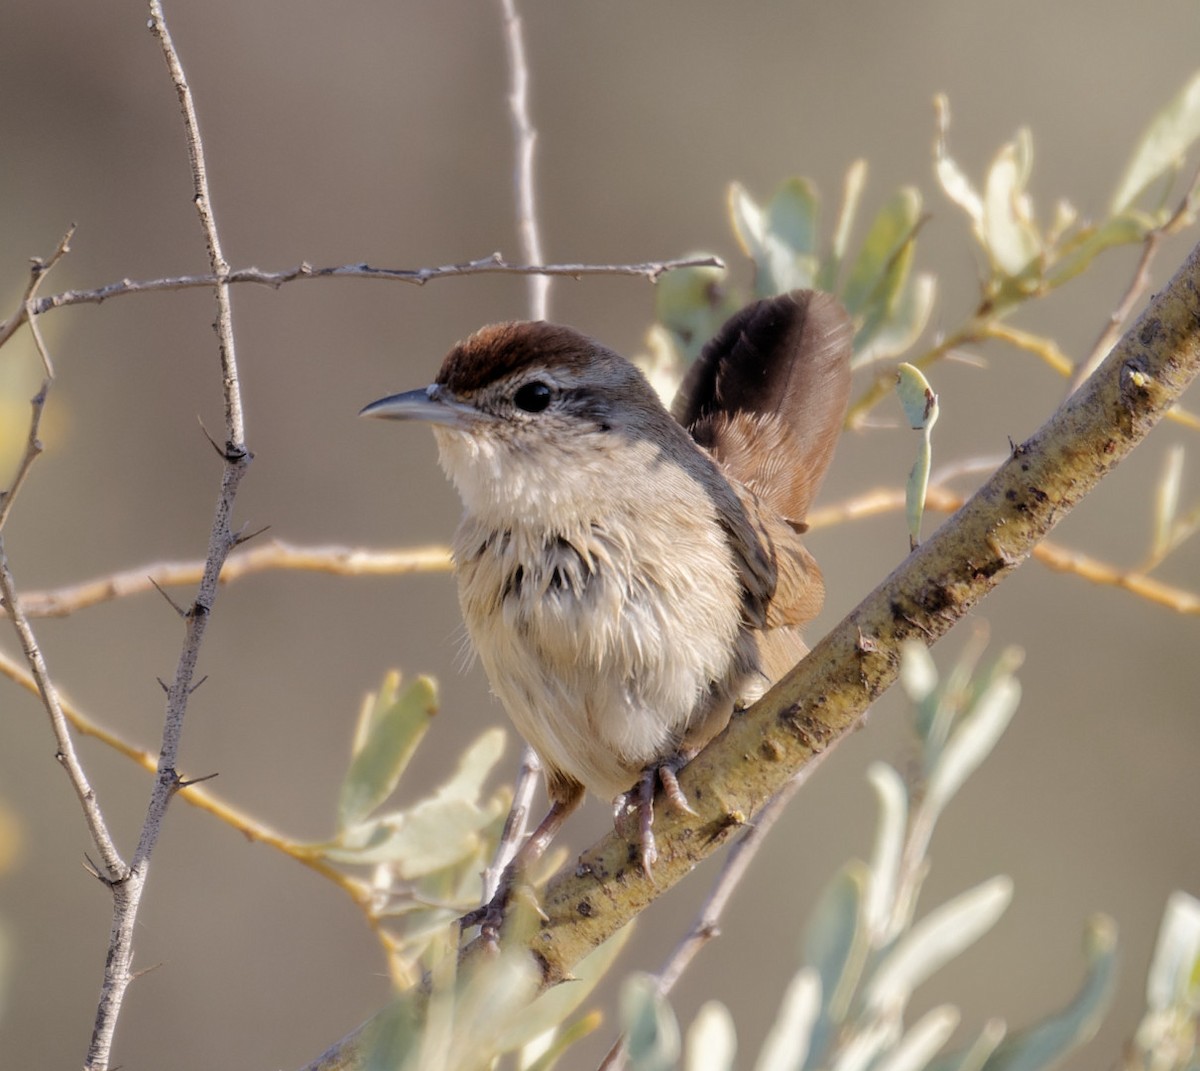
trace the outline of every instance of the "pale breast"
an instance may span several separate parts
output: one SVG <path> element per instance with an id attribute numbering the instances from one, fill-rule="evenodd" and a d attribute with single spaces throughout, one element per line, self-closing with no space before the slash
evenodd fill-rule
<path id="1" fill-rule="evenodd" d="M 643 530 L 633 539 L 616 538 L 609 526 L 596 522 L 548 538 L 514 527 L 493 532 L 466 516 L 454 542 L 461 605 L 468 632 L 494 690 L 521 735 L 537 750 L 545 763 L 608 799 L 628 789 L 647 764 L 675 753 L 690 726 L 708 715 L 714 696 L 728 681 L 740 630 L 738 583 L 729 550 L 720 544 L 681 547 L 677 517 L 672 545 Z M 683 565 L 698 559 L 716 564 L 702 576 Z M 701 540 L 711 539 L 716 526 L 691 526 Z"/>

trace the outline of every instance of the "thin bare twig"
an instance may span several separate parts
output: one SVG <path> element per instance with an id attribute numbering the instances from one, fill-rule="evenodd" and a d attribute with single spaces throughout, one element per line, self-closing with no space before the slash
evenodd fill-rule
<path id="1" fill-rule="evenodd" d="M 482 902 L 487 904 L 495 894 L 505 869 L 512 860 L 525 837 L 532 806 L 533 796 L 542 769 L 540 759 L 532 748 L 525 744 L 522 751 L 520 763 L 513 790 L 513 800 L 507 817 L 491 864 L 484 870 Z"/>
<path id="2" fill-rule="evenodd" d="M 389 575 L 449 571 L 451 562 L 449 549 L 439 545 L 393 550 L 376 550 L 340 546 L 304 547 L 275 540 L 229 554 L 220 573 L 219 583 L 226 584 L 255 573 L 278 569 L 318 572 L 344 576 Z M 196 560 L 149 564 L 58 589 L 27 593 L 22 596 L 22 607 L 29 617 L 61 617 L 104 602 L 145 593 L 153 589 L 197 583 L 203 578 L 206 562 Z"/>
<path id="3" fill-rule="evenodd" d="M 50 674 L 40 647 L 19 599 L 3 543 L 0 538 L 0 593 L 19 640 L 34 683 L 49 716 L 56 743 L 56 757 L 66 772 L 81 803 L 86 823 L 100 859 L 102 869 L 94 869 L 100 879 L 114 889 L 126 879 L 128 869 L 109 832 L 95 792 L 78 757 L 59 693 Z M 33 337 L 44 367 L 44 380 L 31 403 L 32 409 L 26 447 L 11 486 L 0 500 L 0 530 L 6 520 L 17 495 L 41 449 L 39 430 L 46 399 L 53 380 L 53 363 L 37 324 L 37 315 L 30 311 L 41 283 L 47 273 L 67 254 L 74 229 L 73 225 L 65 234 L 52 256 L 47 261 L 35 260 L 32 265 L 31 276 L 23 301 Z"/>
<path id="4" fill-rule="evenodd" d="M 1150 267 L 1164 239 L 1190 223 L 1195 214 L 1197 198 L 1200 193 L 1200 169 L 1197 169 L 1185 194 L 1170 217 L 1161 225 L 1150 231 L 1144 239 L 1142 251 L 1127 289 L 1102 330 L 1088 355 L 1074 370 L 1069 380 L 1067 394 L 1073 393 L 1092 373 L 1119 339 L 1123 325 L 1137 308 L 1151 281 Z"/>
<path id="5" fill-rule="evenodd" d="M 818 755 L 779 790 L 763 808 L 730 850 L 694 922 L 654 977 L 661 996 L 667 996 L 704 946 L 720 933 L 719 922 L 734 893 L 746 875 L 765 839 L 796 793 L 823 761 L 828 753 Z M 598 1071 L 620 1071 L 626 1064 L 625 1037 L 621 1035 L 599 1066 Z"/>
<path id="6" fill-rule="evenodd" d="M 373 267 L 365 263 L 316 268 L 305 262 L 290 268 L 272 272 L 253 267 L 226 271 L 223 275 L 215 273 L 183 275 L 147 280 L 123 279 L 97 288 L 71 290 L 39 298 L 31 311 L 39 314 L 59 308 L 83 304 L 99 304 L 109 299 L 130 294 L 214 287 L 220 282 L 231 285 L 247 283 L 277 288 L 293 281 L 330 278 L 363 278 L 401 282 L 417 285 L 440 279 L 485 274 L 503 274 L 578 278 L 597 275 L 640 276 L 653 282 L 668 272 L 687 267 L 713 267 L 724 269 L 726 264 L 717 256 L 701 256 L 619 264 L 573 263 L 547 264 L 511 264 L 498 251 L 489 256 L 462 263 L 415 269 Z M 1 345 L 25 320 L 24 303 L 0 327 Z"/>
<path id="7" fill-rule="evenodd" d="M 69 251 L 69 244 L 75 230 L 73 223 L 63 236 L 55 250 L 48 259 L 34 258 L 31 263 L 30 278 L 21 302 L 38 353 L 43 365 L 43 382 L 31 402 L 32 408 L 31 419 L 25 448 L 9 489 L 0 492 L 0 531 L 2 531 L 17 495 L 42 447 L 38 433 L 46 399 L 54 378 L 53 363 L 38 323 L 36 314 L 30 311 L 36 300 L 37 293 L 45 277 Z M 8 335 L 0 339 L 1 346 Z"/>
<path id="8" fill-rule="evenodd" d="M 525 54 L 522 21 L 516 9 L 515 0 L 500 0 L 503 15 L 510 80 L 509 105 L 517 156 L 514 180 L 518 229 L 523 254 L 532 264 L 543 260 L 541 240 L 536 208 L 534 160 L 537 132 L 530 119 L 528 107 L 529 74 Z M 547 319 L 550 278 L 544 275 L 536 275 L 529 278 L 530 319 L 541 320 Z"/>

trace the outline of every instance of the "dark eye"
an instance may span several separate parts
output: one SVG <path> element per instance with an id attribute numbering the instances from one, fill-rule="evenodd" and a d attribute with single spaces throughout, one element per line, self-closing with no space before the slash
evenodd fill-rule
<path id="1" fill-rule="evenodd" d="M 514 395 L 514 402 L 518 408 L 527 412 L 534 413 L 540 412 L 546 409 L 550 403 L 552 395 L 551 389 L 546 383 L 539 381 L 532 381 L 521 386 Z"/>

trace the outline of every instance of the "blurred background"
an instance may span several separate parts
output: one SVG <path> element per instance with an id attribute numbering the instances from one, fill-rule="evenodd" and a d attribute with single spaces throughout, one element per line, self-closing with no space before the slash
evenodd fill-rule
<path id="1" fill-rule="evenodd" d="M 953 155 L 977 179 L 999 146 L 1028 123 L 1037 155 L 1031 190 L 1043 221 L 1065 196 L 1086 216 L 1101 213 L 1141 129 L 1196 68 L 1200 31 L 1195 0 L 1071 4 L 922 0 L 909 4 L 524 2 L 541 221 L 549 261 L 632 262 L 707 250 L 726 256 L 737 285 L 750 282 L 725 218 L 726 187 L 736 178 L 761 200 L 794 173 L 814 178 L 832 215 L 847 165 L 868 158 L 867 219 L 900 183 L 921 187 L 929 213 L 916 264 L 940 278 L 933 328 L 956 326 L 976 301 L 978 268 L 965 220 L 937 189 L 931 169 L 934 93 L 950 95 Z M 993 1015 L 1021 1026 L 1067 1000 L 1081 979 L 1084 918 L 1104 910 L 1120 924 L 1124 968 L 1111 1016 L 1073 1067 L 1110 1065 L 1136 1024 L 1157 924 L 1170 890 L 1200 891 L 1196 814 L 1200 624 L 1188 617 L 1029 563 L 975 610 L 995 646 L 1022 645 L 1024 702 L 996 753 L 950 809 L 934 842 L 926 908 L 1000 871 L 1014 877 L 1016 898 L 998 927 L 921 994 L 963 1005 L 963 1038 Z M 498 3 L 167 2 L 167 13 L 197 100 L 226 255 L 235 268 L 354 263 L 417 268 L 503 252 L 517 261 L 504 43 Z M 240 493 L 237 522 L 295 543 L 403 546 L 447 541 L 459 513 L 426 429 L 359 422 L 356 410 L 381 394 L 428 383 L 448 346 L 483 323 L 526 314 L 525 280 L 476 276 L 425 285 L 330 279 L 233 292 L 253 465 Z M 445 703 L 408 794 L 439 783 L 466 742 L 504 717 L 479 671 L 456 662 L 460 622 L 449 575 L 379 579 L 272 572 L 224 587 L 207 635 L 181 766 L 268 824 L 304 838 L 328 836 L 358 703 L 389 667 L 437 675 Z M 0 297 L 6 311 L 20 298 L 30 256 L 48 256 L 71 221 L 79 232 L 44 292 L 206 270 L 177 103 L 142 4 L 7 0 L 0 44 Z M 294 1067 L 378 1009 L 389 993 L 381 954 L 354 907 L 329 883 L 178 802 L 169 815 L 139 922 L 136 967 L 158 968 L 130 989 L 114 1057 L 125 1068 Z M 210 293 L 136 294 L 42 319 L 58 367 L 41 458 L 9 522 L 5 543 L 20 589 L 32 591 L 205 552 L 220 467 L 196 420 L 219 437 L 223 419 Z M 80 865 L 91 845 L 38 702 L 0 680 L 0 811 L 12 830 L 0 898 L 11 969 L 0 1034 L 4 1066 L 77 1066 L 88 1043 L 108 935 L 110 899 Z M 823 884 L 846 858 L 869 852 L 876 814 L 863 769 L 876 758 L 904 767 L 911 752 L 906 704 L 891 693 L 800 794 L 674 1001 L 684 1022 L 710 996 L 731 1006 L 748 1061 L 795 967 L 794 936 Z M 155 676 L 171 677 L 182 637 L 176 615 L 154 594 L 36 623 L 52 672 L 74 703 L 143 746 L 157 747 L 164 699 Z M 982 349 L 987 369 L 949 363 L 932 371 L 942 408 L 935 459 L 996 455 L 1032 432 L 1061 400 L 1063 382 L 1028 354 Z M 1144 557 L 1165 449 L 1195 436 L 1167 423 L 1057 530 L 1054 538 L 1125 567 Z M 811 536 L 830 593 L 816 635 L 851 609 L 908 551 L 902 516 L 888 515 Z M 550 314 L 631 354 L 653 319 L 654 287 L 638 278 L 554 282 Z M 1072 359 L 1086 354 L 1133 272 L 1138 250 L 1126 248 L 1015 322 L 1054 336 Z M 845 436 L 820 504 L 904 481 L 915 444 L 892 401 L 877 413 L 895 424 Z M 80 749 L 122 849 L 132 852 L 151 784 L 145 773 L 86 739 Z M 653 970 L 677 940 L 716 872 L 711 863 L 646 914 L 621 966 Z M 38 370 L 28 344 L 0 353 L 0 436 L 21 436 Z M 1159 570 L 1164 581 L 1200 585 L 1200 547 L 1194 539 Z M 591 803 L 564 834 L 577 851 L 606 828 L 609 808 Z M 1190 250 L 1195 232 L 1167 243 L 1153 271 L 1161 285 Z M 946 667 L 974 625 L 966 621 L 934 653 Z M 1184 504 L 1200 496 L 1195 460 L 1185 475 Z"/>

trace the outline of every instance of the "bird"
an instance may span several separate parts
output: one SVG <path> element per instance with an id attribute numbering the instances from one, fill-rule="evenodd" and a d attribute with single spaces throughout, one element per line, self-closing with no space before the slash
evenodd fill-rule
<path id="1" fill-rule="evenodd" d="M 383 397 L 361 409 L 362 416 L 429 423 L 436 438 L 440 464 L 462 500 L 463 514 L 451 544 L 459 601 L 469 641 L 510 720 L 541 758 L 551 809 L 512 862 L 490 908 L 493 925 L 516 871 L 538 858 L 587 792 L 613 802 L 618 831 L 628 834 L 635 816 L 641 868 L 650 876 L 658 855 L 653 833 L 654 794 L 660 783 L 666 805 L 690 811 L 676 773 L 740 711 L 762 695 L 806 653 L 800 628 L 816 616 L 825 598 L 821 571 L 801 540 L 809 507 L 830 463 L 847 410 L 853 330 L 850 318 L 834 295 L 799 289 L 748 304 L 720 328 L 688 371 L 669 411 L 634 363 L 571 327 L 538 320 L 487 325 L 451 348 L 430 386 Z"/>

